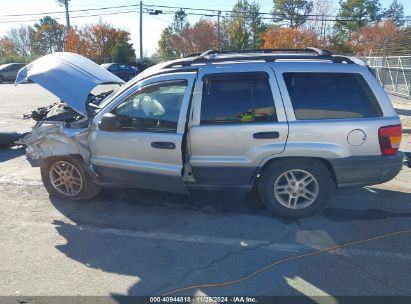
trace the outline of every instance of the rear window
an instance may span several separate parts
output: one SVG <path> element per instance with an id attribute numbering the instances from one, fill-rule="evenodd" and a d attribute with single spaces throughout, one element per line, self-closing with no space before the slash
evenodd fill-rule
<path id="1" fill-rule="evenodd" d="M 235 123 L 239 124 L 244 123 L 260 123 L 277 121 L 277 118 L 272 94 L 268 79 L 268 74 L 264 73 L 225 73 L 223 74 L 214 74 L 205 76 L 204 81 L 201 110 L 201 124 L 226 124 Z"/>
<path id="2" fill-rule="evenodd" d="M 362 76 L 358 74 L 342 73 L 284 73 L 283 75 L 293 107 L 296 119 L 303 120 L 330 119 L 357 118 L 377 117 L 382 116 L 382 113 L 375 96 Z"/>

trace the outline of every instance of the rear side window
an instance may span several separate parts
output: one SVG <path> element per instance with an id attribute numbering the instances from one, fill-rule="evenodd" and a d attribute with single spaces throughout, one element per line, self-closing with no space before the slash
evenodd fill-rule
<path id="1" fill-rule="evenodd" d="M 205 75 L 204 80 L 201 110 L 201 124 L 205 125 L 216 124 L 224 124 L 261 123 L 277 121 L 277 118 L 272 94 L 268 79 L 268 74 L 264 73 L 224 73 L 220 74 Z"/>
<path id="2" fill-rule="evenodd" d="M 283 75 L 295 113 L 296 119 L 305 120 L 330 119 L 357 118 L 378 117 L 382 115 L 377 99 L 362 76 L 358 74 L 342 73 L 284 73 Z"/>

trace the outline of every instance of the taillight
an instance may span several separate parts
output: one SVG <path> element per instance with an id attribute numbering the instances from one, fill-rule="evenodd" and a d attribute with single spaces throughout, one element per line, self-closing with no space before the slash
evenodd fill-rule
<path id="1" fill-rule="evenodd" d="M 395 125 L 393 126 L 389 126 L 381 127 L 378 132 L 381 151 L 383 155 L 392 155 L 396 154 L 399 148 L 401 141 L 402 133 L 402 129 L 401 125 Z"/>

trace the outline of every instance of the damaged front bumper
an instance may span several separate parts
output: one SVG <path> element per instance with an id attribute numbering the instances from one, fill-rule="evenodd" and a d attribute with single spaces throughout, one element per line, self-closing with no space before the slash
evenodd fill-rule
<path id="1" fill-rule="evenodd" d="M 26 155 L 26 159 L 30 164 L 33 167 L 40 167 L 44 164 L 44 160 L 42 159 L 35 159 L 31 158 L 31 156 L 27 154 Z"/>
<path id="2" fill-rule="evenodd" d="M 88 128 L 76 129 L 67 128 L 65 123 L 61 122 L 49 122 L 45 121 L 36 126 L 29 134 L 19 140 L 17 143 L 26 146 L 26 156 L 31 165 L 35 167 L 42 165 L 44 160 L 50 157 L 59 156 L 80 155 L 87 166 L 89 164 L 90 156 L 90 152 L 88 148 Z"/>

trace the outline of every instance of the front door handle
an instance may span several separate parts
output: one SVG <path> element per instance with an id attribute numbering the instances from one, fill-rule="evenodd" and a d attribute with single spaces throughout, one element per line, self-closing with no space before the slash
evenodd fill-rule
<path id="1" fill-rule="evenodd" d="M 176 148 L 176 147 L 175 143 L 171 142 L 151 142 L 151 146 L 154 148 L 161 149 L 168 149 L 172 150 Z"/>
<path id="2" fill-rule="evenodd" d="M 280 135 L 279 132 L 273 131 L 275 132 L 261 132 L 255 133 L 253 134 L 253 138 L 258 139 L 275 139 L 279 138 Z"/>

